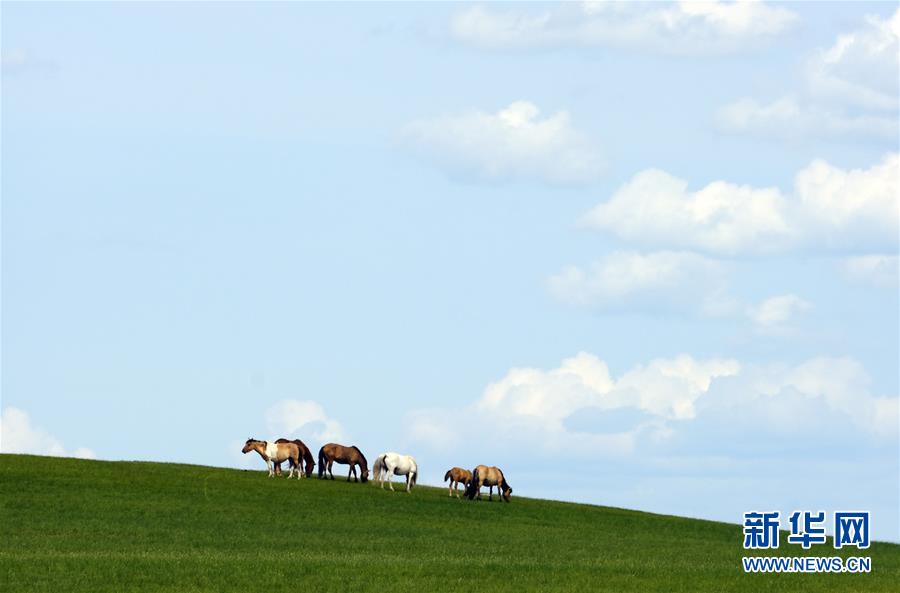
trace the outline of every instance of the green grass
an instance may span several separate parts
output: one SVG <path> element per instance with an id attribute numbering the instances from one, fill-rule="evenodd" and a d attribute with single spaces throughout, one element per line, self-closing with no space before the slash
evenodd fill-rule
<path id="1" fill-rule="evenodd" d="M 0 454 L 0 591 L 20 592 L 109 591 L 231 591 L 266 593 L 278 591 L 519 591 L 867 591 L 900 591 L 900 545 L 877 542 L 862 554 L 873 558 L 871 574 L 744 574 L 741 567 L 741 530 L 740 526 L 603 507 L 514 497 L 511 504 L 449 500 L 445 490 L 420 486 L 410 495 L 342 481 L 267 479 L 262 472 L 159 463 L 105 462 Z M 854 552 L 835 552 L 829 544 L 812 549 L 814 554 L 850 556 Z M 801 555 L 800 546 L 782 544 L 779 555 Z"/>

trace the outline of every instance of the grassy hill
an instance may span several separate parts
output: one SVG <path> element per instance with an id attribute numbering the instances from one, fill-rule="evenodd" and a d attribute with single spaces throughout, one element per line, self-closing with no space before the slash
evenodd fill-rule
<path id="1" fill-rule="evenodd" d="M 159 463 L 105 462 L 0 454 L 0 590 L 13 592 L 196 591 L 274 592 L 279 591 L 548 591 L 900 591 L 900 546 L 877 542 L 864 554 L 873 557 L 871 574 L 744 574 L 741 567 L 741 530 L 739 526 L 610 508 L 514 497 L 512 504 L 450 500 L 444 490 L 419 486 L 411 495 L 343 481 L 267 479 L 262 472 Z M 780 555 L 799 555 L 801 547 L 781 545 Z M 829 544 L 812 549 L 818 555 L 835 555 Z"/>

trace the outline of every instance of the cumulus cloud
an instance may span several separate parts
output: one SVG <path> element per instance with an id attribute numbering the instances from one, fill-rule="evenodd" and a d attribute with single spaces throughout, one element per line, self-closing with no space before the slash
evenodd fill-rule
<path id="1" fill-rule="evenodd" d="M 606 310 L 698 312 L 705 315 L 718 316 L 732 313 L 737 304 L 726 293 L 727 268 L 723 263 L 694 253 L 663 251 L 644 254 L 630 251 L 619 251 L 608 254 L 585 267 L 570 265 L 548 279 L 548 287 L 552 295 L 564 303 Z"/>
<path id="2" fill-rule="evenodd" d="M 896 287 L 898 283 L 898 276 L 900 276 L 900 258 L 896 255 L 880 255 L 876 254 L 844 258 L 840 263 L 844 275 L 854 281 L 862 282 L 881 287 Z"/>
<path id="3" fill-rule="evenodd" d="M 590 456 L 595 454 L 628 455 L 641 451 L 656 455 L 669 455 L 673 446 L 692 454 L 700 450 L 741 452 L 723 443 L 735 435 L 756 436 L 766 442 L 760 451 L 802 438 L 825 431 L 850 438 L 862 437 L 874 443 L 889 443 L 897 438 L 900 409 L 897 397 L 877 397 L 870 392 L 870 379 L 861 364 L 849 358 L 814 358 L 793 367 L 780 365 L 760 366 L 744 365 L 733 359 L 697 359 L 688 355 L 650 360 L 613 378 L 605 361 L 592 354 L 581 352 L 550 371 L 531 367 L 511 368 L 501 379 L 488 385 L 479 399 L 460 410 L 421 410 L 410 415 L 410 438 L 443 451 L 469 441 L 502 439 L 519 447 L 525 442 L 535 454 L 552 455 L 562 449 Z M 622 421 L 618 428 L 599 421 L 610 416 Z M 594 432 L 587 418 L 604 425 Z"/>
<path id="4" fill-rule="evenodd" d="M 618 47 L 663 53 L 692 55 L 728 53 L 760 44 L 787 31 L 797 20 L 796 14 L 782 7 L 774 7 L 762 2 L 682 2 L 671 4 L 592 1 L 578 4 L 563 3 L 549 10 L 525 10 L 517 9 L 497 10 L 476 6 L 455 14 L 450 25 L 451 34 L 461 42 L 486 49 L 514 49 L 570 47 Z"/>
<path id="5" fill-rule="evenodd" d="M 812 87 L 819 93 L 835 95 L 842 100 L 870 108 L 896 110 L 900 99 L 900 90 L 897 73 L 900 68 L 900 8 L 891 17 L 884 19 L 878 16 L 867 16 L 863 27 L 839 36 L 832 46 L 817 53 L 810 66 Z"/>
<path id="6" fill-rule="evenodd" d="M 688 182 L 660 170 L 650 169 L 639 173 L 617 190 L 609 200 L 596 206 L 583 217 L 582 224 L 586 227 L 606 232 L 640 245 L 680 249 L 691 249 L 726 255 L 781 252 L 795 248 L 827 250 L 896 250 L 898 232 L 900 156 L 894 152 L 868 169 L 845 170 L 818 159 L 796 174 L 793 194 L 786 195 L 777 188 L 757 188 L 715 181 L 696 191 L 688 190 Z"/>
<path id="7" fill-rule="evenodd" d="M 6 407 L 0 417 L 0 450 L 5 453 L 12 453 L 95 459 L 97 455 L 90 449 L 81 447 L 69 452 L 59 440 L 39 428 L 32 425 L 29 415 L 23 410 L 13 407 Z"/>
<path id="8" fill-rule="evenodd" d="M 323 407 L 315 401 L 287 399 L 278 402 L 267 409 L 265 413 L 266 426 L 274 438 L 297 436 L 323 442 L 338 441 L 343 437 L 343 428 L 339 422 L 328 417 Z"/>
<path id="9" fill-rule="evenodd" d="M 599 151 L 586 137 L 572 126 L 569 114 L 563 110 L 546 117 L 541 117 L 539 108 L 529 101 L 517 101 L 495 113 L 474 112 L 458 115 L 448 115 L 410 123 L 403 129 L 405 138 L 427 154 L 435 163 L 456 175 L 494 180 L 513 179 L 535 179 L 557 183 L 580 183 L 596 179 L 603 171 L 603 160 Z"/>
<path id="10" fill-rule="evenodd" d="M 790 94 L 766 103 L 745 97 L 719 109 L 715 118 L 719 127 L 725 131 L 787 139 L 828 137 L 853 139 L 870 138 L 894 143 L 898 134 L 897 110 L 900 106 L 900 90 L 898 80 L 900 45 L 900 8 L 890 17 L 868 16 L 861 28 L 838 36 L 831 47 L 818 50 L 807 62 L 803 86 L 798 91 L 802 98 Z"/>
<path id="11" fill-rule="evenodd" d="M 658 359 L 632 369 L 617 379 L 612 378 L 606 362 L 589 353 L 582 352 L 563 361 L 559 367 L 548 371 L 527 367 L 510 369 L 502 379 L 488 385 L 480 398 L 464 410 L 436 410 L 415 412 L 410 417 L 410 437 L 443 449 L 463 437 L 484 433 L 502 437 L 517 444 L 526 434 L 529 441 L 538 440 L 548 452 L 576 443 L 600 454 L 620 454 L 632 451 L 640 435 L 665 432 L 665 421 L 690 419 L 694 413 L 694 403 L 709 387 L 713 378 L 737 373 L 741 367 L 736 361 L 724 359 L 696 360 L 686 355 L 670 359 Z M 583 431 L 571 432 L 566 427 L 567 420 L 581 411 L 590 410 L 610 411 L 629 408 L 647 413 L 647 421 L 600 434 Z"/>

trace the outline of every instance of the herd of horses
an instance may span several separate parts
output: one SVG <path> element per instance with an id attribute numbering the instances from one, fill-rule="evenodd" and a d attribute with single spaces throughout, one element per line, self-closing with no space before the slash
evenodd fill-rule
<path id="1" fill-rule="evenodd" d="M 288 478 L 311 477 L 316 463 L 309 449 L 302 440 L 281 438 L 274 441 L 266 441 L 249 438 L 245 444 L 241 453 L 256 451 L 266 463 L 269 477 L 281 475 L 281 464 L 287 462 L 289 467 Z M 464 485 L 464 496 L 472 500 L 480 499 L 482 487 L 489 487 L 489 500 L 493 499 L 493 488 L 497 487 L 498 495 L 508 503 L 513 492 L 501 469 L 491 466 L 479 465 L 470 471 L 455 466 L 446 472 L 444 482 L 449 480 L 448 495 L 459 497 L 459 486 Z M 333 467 L 335 462 L 349 466 L 347 481 L 367 482 L 370 474 L 367 460 L 358 447 L 329 443 L 320 448 L 318 455 L 318 478 L 334 480 Z M 379 482 L 383 490 L 385 480 L 394 491 L 392 476 L 397 475 L 406 476 L 406 491 L 410 492 L 417 482 L 418 466 L 414 457 L 387 451 L 376 458 L 372 468 L 374 480 Z"/>

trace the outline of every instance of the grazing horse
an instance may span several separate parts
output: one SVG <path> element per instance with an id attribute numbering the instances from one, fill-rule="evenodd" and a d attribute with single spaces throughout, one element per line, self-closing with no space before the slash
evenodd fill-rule
<path id="1" fill-rule="evenodd" d="M 302 440 L 298 439 L 290 440 L 284 438 L 280 438 L 275 441 L 277 443 L 293 443 L 298 446 L 301 458 L 305 461 L 305 473 L 306 477 L 310 477 L 312 473 L 315 464 L 314 459 L 310 451 Z M 275 469 L 276 475 L 280 475 L 280 463 L 275 463 Z"/>
<path id="2" fill-rule="evenodd" d="M 288 478 L 293 476 L 296 469 L 298 480 L 301 474 L 300 465 L 300 455 L 298 446 L 294 443 L 281 443 L 262 441 L 250 437 L 246 442 L 241 452 L 245 454 L 254 449 L 263 459 L 267 465 L 269 477 L 274 477 L 274 465 L 288 460 L 290 467 Z"/>
<path id="3" fill-rule="evenodd" d="M 379 481 L 382 489 L 386 477 L 391 490 L 394 491 L 392 479 L 393 475 L 406 475 L 406 491 L 409 492 L 416 483 L 418 471 L 416 460 L 412 456 L 399 454 L 392 452 L 388 452 L 379 456 L 375 461 L 373 466 L 374 478 Z"/>
<path id="4" fill-rule="evenodd" d="M 481 499 L 480 489 L 485 485 L 489 486 L 489 500 L 492 500 L 492 491 L 494 486 L 498 486 L 498 493 L 508 503 L 513 490 L 506 481 L 502 471 L 496 467 L 490 467 L 483 465 L 478 465 L 473 471 L 472 479 L 466 490 L 465 496 L 471 500 Z"/>
<path id="5" fill-rule="evenodd" d="M 453 467 L 452 469 L 447 471 L 444 478 L 444 481 L 450 480 L 450 484 L 448 488 L 448 496 L 453 497 L 453 491 L 456 490 L 456 497 L 459 498 L 458 487 L 461 483 L 464 487 L 464 493 L 472 480 L 472 472 L 458 467 Z"/>
<path id="6" fill-rule="evenodd" d="M 334 480 L 333 465 L 335 461 L 342 464 L 346 464 L 350 466 L 348 473 L 347 481 L 349 481 L 352 474 L 357 481 L 367 482 L 369 473 L 367 462 L 366 458 L 359 449 L 355 446 L 346 447 L 335 443 L 329 443 L 320 448 L 319 455 L 319 478 L 326 477 L 329 472 L 331 475 L 331 479 Z M 359 465 L 360 470 L 358 479 L 355 465 Z"/>

